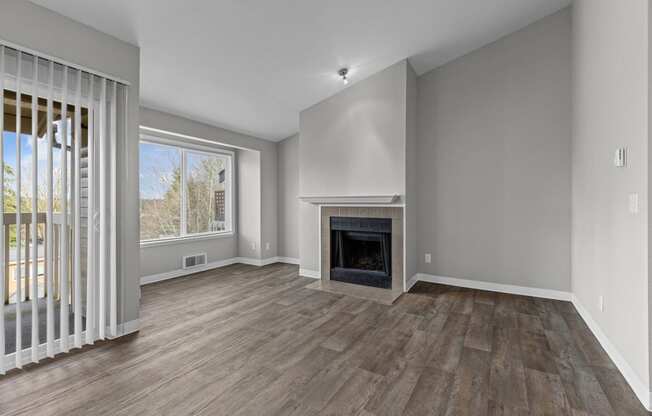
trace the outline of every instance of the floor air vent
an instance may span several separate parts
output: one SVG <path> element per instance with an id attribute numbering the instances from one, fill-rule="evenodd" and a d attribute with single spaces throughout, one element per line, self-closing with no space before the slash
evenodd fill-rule
<path id="1" fill-rule="evenodd" d="M 183 257 L 183 269 L 193 268 L 198 266 L 207 265 L 207 253 L 202 253 L 198 254 L 186 256 Z"/>

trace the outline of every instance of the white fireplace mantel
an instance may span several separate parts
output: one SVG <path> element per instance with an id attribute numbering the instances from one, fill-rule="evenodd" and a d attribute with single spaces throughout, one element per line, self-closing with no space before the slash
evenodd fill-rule
<path id="1" fill-rule="evenodd" d="M 400 196 L 396 193 L 391 195 L 352 195 L 348 196 L 326 195 L 312 195 L 298 196 L 301 201 L 317 205 L 334 204 L 392 204 L 398 201 Z"/>

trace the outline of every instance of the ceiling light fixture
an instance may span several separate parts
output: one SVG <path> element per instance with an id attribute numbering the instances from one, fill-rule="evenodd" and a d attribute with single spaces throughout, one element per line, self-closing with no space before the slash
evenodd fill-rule
<path id="1" fill-rule="evenodd" d="M 342 78 L 342 80 L 345 85 L 348 84 L 349 81 L 347 76 L 348 74 L 348 68 L 342 68 L 338 71 L 338 75 Z"/>

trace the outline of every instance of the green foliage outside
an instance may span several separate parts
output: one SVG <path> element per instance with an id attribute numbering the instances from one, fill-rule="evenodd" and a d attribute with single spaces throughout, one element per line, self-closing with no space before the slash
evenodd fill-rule
<path id="1" fill-rule="evenodd" d="M 224 184 L 219 182 L 220 173 L 224 168 L 223 160 L 219 158 L 189 155 L 189 159 L 194 158 L 191 169 L 189 169 L 186 179 L 187 233 L 191 234 L 212 231 L 218 231 L 223 228 L 223 223 L 217 221 L 215 192 L 224 190 Z M 141 240 L 155 239 L 165 237 L 180 236 L 181 218 L 181 172 L 179 167 L 175 168 L 171 174 L 166 174 L 164 170 L 154 166 L 149 174 L 157 178 L 158 183 L 167 190 L 161 199 L 140 199 Z"/>

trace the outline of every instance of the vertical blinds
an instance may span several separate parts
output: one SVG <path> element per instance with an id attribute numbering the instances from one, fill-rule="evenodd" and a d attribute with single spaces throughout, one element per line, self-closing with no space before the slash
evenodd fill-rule
<path id="1" fill-rule="evenodd" d="M 0 241 L 3 245 L 0 256 L 2 278 L 0 284 L 0 373 L 15 367 L 92 343 L 96 340 L 117 335 L 117 217 L 116 180 L 118 147 L 125 139 L 127 86 L 118 82 L 11 48 L 0 43 L 0 184 Z"/>

